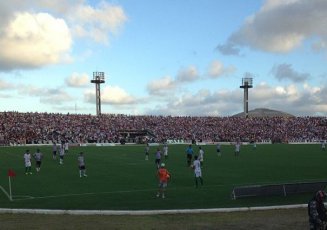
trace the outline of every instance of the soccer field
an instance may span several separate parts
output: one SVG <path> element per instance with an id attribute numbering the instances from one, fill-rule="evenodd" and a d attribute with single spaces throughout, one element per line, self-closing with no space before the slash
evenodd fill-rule
<path id="1" fill-rule="evenodd" d="M 231 200 L 231 191 L 235 185 L 266 184 L 306 181 L 324 180 L 326 173 L 325 163 L 327 159 L 327 152 L 323 152 L 318 145 L 290 145 L 278 144 L 276 145 L 257 145 L 256 150 L 249 145 L 241 146 L 241 153 L 239 157 L 234 157 L 234 147 L 227 145 L 222 147 L 222 157 L 217 156 L 215 146 L 202 146 L 205 152 L 203 171 L 204 186 L 195 189 L 193 171 L 186 164 L 185 145 L 169 145 L 169 159 L 165 161 L 167 168 L 171 173 L 172 177 L 168 187 L 165 199 L 155 197 L 157 190 L 156 167 L 153 160 L 156 147 L 151 147 L 149 160 L 145 161 L 144 146 L 88 147 L 71 147 L 64 160 L 64 164 L 60 165 L 58 159 L 53 161 L 51 147 L 39 147 L 44 154 L 41 170 L 38 174 L 33 167 L 33 175 L 24 175 L 24 169 L 23 153 L 28 148 L 33 154 L 37 147 L 0 147 L 0 185 L 8 191 L 8 180 L 7 171 L 10 167 L 18 174 L 12 180 L 13 201 L 9 201 L 8 197 L 1 191 L 0 198 L 1 208 L 19 208 L 101 210 L 146 210 L 212 208 L 241 207 L 307 203 L 313 194 L 301 194 L 284 197 L 280 196 L 247 198 Z M 88 177 L 80 178 L 78 170 L 77 157 L 80 151 L 84 151 Z M 198 146 L 192 146 L 197 154 Z"/>

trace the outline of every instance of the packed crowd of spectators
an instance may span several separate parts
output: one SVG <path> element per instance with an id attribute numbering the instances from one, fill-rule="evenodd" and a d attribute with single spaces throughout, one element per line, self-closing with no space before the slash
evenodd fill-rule
<path id="1" fill-rule="evenodd" d="M 77 114 L 37 113 L 0 112 L 0 119 L 1 123 L 0 132 L 0 140 L 6 144 L 19 144 L 59 142 L 63 140 L 73 143 L 79 143 L 96 142 L 103 143 L 118 142 L 123 138 L 127 138 L 121 135 L 121 130 L 150 130 L 155 136 L 154 141 L 173 140 L 179 140 L 188 141 L 192 140 L 215 141 L 225 141 L 230 142 L 235 140 L 260 142 L 265 141 L 279 142 L 296 141 L 300 142 L 309 141 L 318 141 L 327 139 L 327 130 L 326 117 L 252 117 L 248 118 L 240 117 L 200 117 L 182 116 L 178 117 L 166 116 L 151 116 L 117 115 L 105 114 L 100 116 Z"/>

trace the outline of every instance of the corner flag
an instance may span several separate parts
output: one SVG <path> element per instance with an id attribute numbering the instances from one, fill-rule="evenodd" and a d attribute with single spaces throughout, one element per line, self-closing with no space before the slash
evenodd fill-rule
<path id="1" fill-rule="evenodd" d="M 8 176 L 11 177 L 15 177 L 16 175 L 16 173 L 11 169 L 9 169 L 8 172 Z"/>
<path id="2" fill-rule="evenodd" d="M 8 197 L 10 201 L 13 201 L 12 191 L 11 182 L 11 177 L 15 177 L 16 175 L 16 174 L 12 169 L 8 169 L 8 173 L 9 189 L 9 195 L 7 192 L 2 186 L 0 186 L 0 190 L 2 190 L 7 197 Z"/>
<path id="3" fill-rule="evenodd" d="M 10 201 L 14 200 L 12 198 L 12 194 L 11 181 L 11 177 L 15 177 L 16 175 L 16 173 L 11 169 L 9 169 L 8 172 L 9 186 L 9 197 Z"/>

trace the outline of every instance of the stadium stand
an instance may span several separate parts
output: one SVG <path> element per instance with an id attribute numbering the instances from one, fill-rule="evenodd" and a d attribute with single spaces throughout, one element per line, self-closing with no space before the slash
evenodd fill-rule
<path id="1" fill-rule="evenodd" d="M 0 131 L 3 135 L 2 143 L 7 145 L 32 144 L 40 143 L 47 144 L 51 144 L 51 142 L 59 142 L 63 140 L 73 144 L 80 143 L 118 143 L 127 136 L 122 130 L 129 131 L 129 136 L 133 138 L 139 138 L 138 134 L 145 135 L 153 141 L 160 142 L 168 140 L 178 140 L 178 143 L 187 143 L 200 140 L 204 142 L 231 142 L 238 140 L 245 142 L 256 141 L 257 143 L 284 142 L 319 142 L 327 139 L 327 127 L 323 125 L 327 117 L 301 117 L 287 116 L 265 117 L 201 117 L 179 116 L 174 117 L 170 116 L 138 116 L 115 114 L 117 115 L 105 114 L 98 116 L 83 114 L 36 113 L 0 112 L 0 118 L 1 122 Z M 138 140 L 128 140 L 136 143 Z"/>

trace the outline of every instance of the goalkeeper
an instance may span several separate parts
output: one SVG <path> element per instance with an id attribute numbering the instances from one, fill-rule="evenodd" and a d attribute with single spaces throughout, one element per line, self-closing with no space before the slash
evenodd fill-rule
<path id="1" fill-rule="evenodd" d="M 160 197 L 161 194 L 162 198 L 165 198 L 165 192 L 168 182 L 169 178 L 170 180 L 170 175 L 169 171 L 165 168 L 165 164 L 163 163 L 161 163 L 160 167 L 157 172 L 157 176 L 159 180 L 159 189 L 157 193 L 157 197 Z"/>

